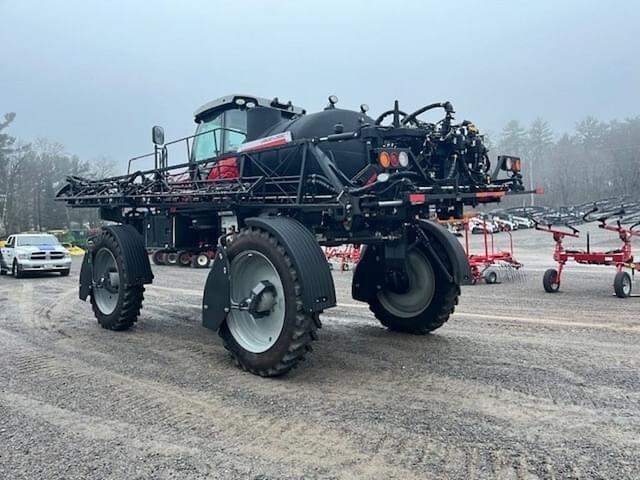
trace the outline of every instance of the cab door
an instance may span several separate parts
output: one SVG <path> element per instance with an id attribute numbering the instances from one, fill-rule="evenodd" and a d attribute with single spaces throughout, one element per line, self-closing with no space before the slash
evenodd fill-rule
<path id="1" fill-rule="evenodd" d="M 246 110 L 234 109 L 228 109 L 222 112 L 218 111 L 203 119 L 197 128 L 192 149 L 192 161 L 199 162 L 205 160 L 213 160 L 220 156 L 237 151 L 238 147 L 245 141 L 247 128 L 247 114 Z"/>

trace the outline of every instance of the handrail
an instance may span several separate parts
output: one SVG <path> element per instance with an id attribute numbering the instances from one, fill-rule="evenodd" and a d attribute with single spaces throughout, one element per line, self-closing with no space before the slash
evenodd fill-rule
<path id="1" fill-rule="evenodd" d="M 226 131 L 238 133 L 246 135 L 246 132 L 236 129 L 224 127 L 216 127 L 216 128 L 184 137 L 168 142 L 161 146 L 156 146 L 156 148 L 153 152 L 130 158 L 128 164 L 127 175 L 131 174 L 131 166 L 133 162 L 146 158 L 158 155 L 158 150 L 162 150 L 162 154 L 167 158 L 167 147 L 177 144 L 181 142 L 186 142 L 187 151 L 187 155 L 190 159 L 189 141 L 197 137 L 210 133 L 214 133 L 213 137 L 214 139 L 214 147 L 216 152 L 218 151 L 217 138 L 214 132 L 222 131 Z"/>

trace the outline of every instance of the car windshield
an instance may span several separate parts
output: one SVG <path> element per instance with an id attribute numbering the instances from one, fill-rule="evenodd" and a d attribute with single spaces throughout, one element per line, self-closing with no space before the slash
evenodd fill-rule
<path id="1" fill-rule="evenodd" d="M 30 235 L 28 236 L 17 237 L 16 242 L 16 246 L 42 246 L 40 245 L 54 246 L 59 245 L 59 242 L 55 236 L 49 235 Z"/>

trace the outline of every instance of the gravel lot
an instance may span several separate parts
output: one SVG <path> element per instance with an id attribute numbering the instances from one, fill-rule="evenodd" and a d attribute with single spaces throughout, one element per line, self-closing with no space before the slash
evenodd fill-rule
<path id="1" fill-rule="evenodd" d="M 631 479 L 640 476 L 640 298 L 618 299 L 612 296 L 613 268 L 569 266 L 560 294 L 552 295 L 542 292 L 541 273 L 551 265 L 551 236 L 529 231 L 514 233 L 518 254 L 525 264 L 526 278 L 501 284 L 464 287 L 458 311 L 445 326 L 430 336 L 418 337 L 392 333 L 382 328 L 364 306 L 349 298 L 351 273 L 335 273 L 340 305 L 323 315 L 324 326 L 308 360 L 284 379 L 263 379 L 241 372 L 232 364 L 216 334 L 201 327 L 199 303 L 207 271 L 155 266 L 156 282 L 147 289 L 142 317 L 132 331 L 117 333 L 98 328 L 89 305 L 77 300 L 77 278 L 81 260 L 75 259 L 71 277 L 45 276 L 22 279 L 0 276 L 0 479 L 173 478 L 578 478 Z M 592 228 L 592 248 L 616 247 L 615 239 Z"/>

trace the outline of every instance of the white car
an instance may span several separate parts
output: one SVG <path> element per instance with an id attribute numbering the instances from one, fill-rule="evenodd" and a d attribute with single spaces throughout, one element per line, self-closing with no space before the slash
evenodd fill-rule
<path id="1" fill-rule="evenodd" d="M 63 247 L 55 236 L 48 234 L 17 234 L 8 237 L 6 244 L 0 251 L 0 274 L 5 274 L 10 271 L 17 279 L 27 272 L 59 272 L 63 276 L 69 275 L 71 264 L 71 257 L 69 252 Z"/>
<path id="2" fill-rule="evenodd" d="M 481 234 L 486 230 L 487 233 L 497 233 L 498 229 L 497 225 L 493 222 L 489 220 L 485 220 L 478 217 L 474 217 L 469 220 L 469 230 L 474 234 Z"/>
<path id="3" fill-rule="evenodd" d="M 510 219 L 503 217 L 494 216 L 492 220 L 498 225 L 500 231 L 510 231 L 517 230 L 519 227 L 518 223 Z"/>
<path id="4" fill-rule="evenodd" d="M 512 216 L 513 220 L 518 223 L 519 227 L 522 228 L 532 228 L 536 225 L 532 219 L 526 217 L 522 217 Z"/>

